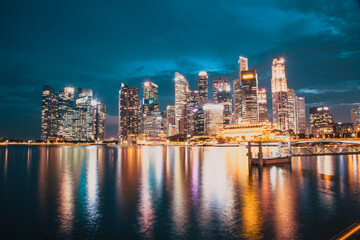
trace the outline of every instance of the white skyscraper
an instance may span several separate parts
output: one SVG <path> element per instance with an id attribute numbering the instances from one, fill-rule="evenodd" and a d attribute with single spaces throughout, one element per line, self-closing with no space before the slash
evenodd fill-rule
<path id="1" fill-rule="evenodd" d="M 176 130 L 175 134 L 184 134 L 185 132 L 186 119 L 185 118 L 187 100 L 186 97 L 186 93 L 189 89 L 189 84 L 185 77 L 181 74 L 177 72 L 175 74 L 175 124 Z"/>

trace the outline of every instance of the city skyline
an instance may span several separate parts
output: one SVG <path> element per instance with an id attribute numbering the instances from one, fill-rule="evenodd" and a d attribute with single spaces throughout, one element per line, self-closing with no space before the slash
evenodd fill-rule
<path id="1" fill-rule="evenodd" d="M 189 1 L 162 3 L 155 2 L 151 8 L 138 8 L 138 4 L 130 3 L 109 2 L 106 6 L 90 1 L 85 8 L 80 2 L 68 5 L 58 2 L 47 4 L 35 1 L 31 4 L 24 1 L 19 4 L 12 2 L 4 3 L 1 9 L 4 24 L 0 26 L 1 42 L 0 94 L 1 110 L 7 117 L 0 120 L 0 135 L 12 138 L 34 139 L 40 138 L 41 92 L 44 84 L 59 89 L 66 86 L 92 88 L 107 107 L 107 137 L 116 136 L 117 129 L 118 93 L 121 81 L 130 86 L 140 87 L 143 83 L 149 80 L 159 85 L 159 95 L 160 109 L 164 111 L 167 105 L 173 105 L 173 73 L 179 72 L 188 79 L 191 89 L 196 89 L 199 71 L 206 71 L 210 80 L 215 77 L 226 76 L 232 82 L 238 75 L 238 55 L 249 58 L 249 69 L 255 69 L 258 74 L 259 88 L 266 88 L 269 116 L 271 120 L 271 100 L 270 96 L 271 62 L 273 58 L 284 57 L 286 61 L 286 72 L 288 84 L 294 90 L 296 95 L 305 97 L 307 114 L 310 106 L 329 105 L 335 121 L 350 122 L 350 110 L 359 104 L 358 96 L 360 76 L 359 64 L 360 60 L 360 48 L 358 40 L 360 36 L 359 1 L 343 1 L 339 3 L 330 3 L 318 0 L 316 4 L 308 4 L 302 1 L 293 1 L 287 4 L 279 0 L 253 3 L 248 1 L 238 2 L 229 1 L 225 2 L 211 1 L 191 3 L 191 8 Z M 180 9 L 189 17 L 180 20 L 176 14 Z M 212 96 L 212 85 L 210 81 L 208 93 Z M 62 10 L 60 18 L 58 9 Z M 14 11 L 20 13 L 15 16 Z"/>

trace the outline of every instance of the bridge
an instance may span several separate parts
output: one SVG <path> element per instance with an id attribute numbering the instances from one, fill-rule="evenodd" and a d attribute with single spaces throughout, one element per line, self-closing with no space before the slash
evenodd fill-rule
<path id="1" fill-rule="evenodd" d="M 308 140 L 294 141 L 262 142 L 248 142 L 246 145 L 248 149 L 248 156 L 249 164 L 254 164 L 258 165 L 287 162 L 290 162 L 291 157 L 312 156 L 340 155 L 345 155 L 360 154 L 360 140 L 344 140 L 340 139 L 338 140 Z M 270 156 L 264 156 L 263 151 L 263 147 L 276 147 L 278 151 L 272 151 Z M 258 154 L 257 158 L 253 158 L 252 153 L 252 148 L 254 147 L 258 148 Z"/>

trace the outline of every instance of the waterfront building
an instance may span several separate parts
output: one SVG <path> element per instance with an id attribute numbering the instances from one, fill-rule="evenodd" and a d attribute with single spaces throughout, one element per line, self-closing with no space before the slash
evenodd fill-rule
<path id="1" fill-rule="evenodd" d="M 271 86 L 272 98 L 272 102 L 273 122 L 279 130 L 284 131 L 288 130 L 288 105 L 287 107 L 288 102 L 287 89 L 288 91 L 287 85 L 287 81 L 286 77 L 285 72 L 284 58 L 273 59 L 272 72 Z"/>
<path id="2" fill-rule="evenodd" d="M 186 133 L 188 136 L 192 136 L 194 135 L 195 127 L 194 125 L 195 121 L 194 116 L 196 115 L 196 111 L 194 111 L 194 109 L 198 109 L 199 105 L 199 92 L 196 90 L 188 90 L 186 94 L 187 101 L 186 110 Z"/>
<path id="3" fill-rule="evenodd" d="M 296 116 L 296 134 L 306 134 L 306 127 L 307 129 L 306 119 L 305 100 L 305 98 L 303 97 L 296 97 L 296 112 L 295 110 Z"/>
<path id="4" fill-rule="evenodd" d="M 148 81 L 144 83 L 143 92 L 143 116 L 149 114 L 153 112 L 159 112 L 158 90 L 158 85 L 152 82 Z"/>
<path id="5" fill-rule="evenodd" d="M 239 57 L 238 63 L 239 69 L 239 79 L 241 79 L 241 72 L 243 71 L 247 71 L 248 69 L 248 59 L 244 57 L 240 56 Z"/>
<path id="6" fill-rule="evenodd" d="M 74 113 L 74 95 L 75 89 L 71 87 L 65 87 L 64 90 L 59 92 L 58 96 L 58 136 L 59 140 L 64 141 L 73 141 L 74 139 Z"/>
<path id="7" fill-rule="evenodd" d="M 241 116 L 243 121 L 252 122 L 257 122 L 259 121 L 259 117 L 258 94 L 258 82 L 256 70 L 248 70 L 244 71 L 241 71 L 241 81 L 242 97 L 241 102 L 242 108 L 242 116 Z"/>
<path id="8" fill-rule="evenodd" d="M 204 114 L 204 126 L 205 134 L 208 135 L 214 135 L 218 134 L 220 129 L 223 125 L 223 121 L 224 105 L 220 104 L 206 104 L 203 106 Z"/>
<path id="9" fill-rule="evenodd" d="M 333 134 L 333 125 L 334 121 L 333 117 L 330 113 L 330 109 L 328 105 L 320 105 L 322 106 L 313 107 L 309 109 L 310 117 L 310 123 L 311 133 L 315 135 L 316 136 L 322 136 L 328 134 Z"/>
<path id="10" fill-rule="evenodd" d="M 214 103 L 218 103 L 217 97 L 218 93 L 217 95 L 219 89 L 222 88 L 223 83 L 224 84 L 228 84 L 228 80 L 227 77 L 216 77 L 214 78 L 213 79 L 213 101 Z"/>
<path id="11" fill-rule="evenodd" d="M 175 135 L 180 134 L 185 134 L 186 125 L 186 121 L 185 117 L 187 100 L 186 97 L 186 93 L 189 89 L 189 84 L 185 77 L 181 74 L 177 72 L 175 74 Z"/>
<path id="12" fill-rule="evenodd" d="M 354 134 L 354 127 L 353 123 L 334 123 L 333 126 L 333 130 L 335 138 L 351 138 Z"/>
<path id="13" fill-rule="evenodd" d="M 193 136 L 201 136 L 205 134 L 204 109 L 201 107 L 197 108 L 196 110 L 196 108 L 191 111 L 193 111 L 194 125 L 194 129 Z"/>
<path id="14" fill-rule="evenodd" d="M 123 82 L 119 91 L 119 115 L 118 134 L 118 138 L 120 142 L 128 141 L 128 138 L 130 135 L 136 138 L 136 137 L 140 132 L 140 110 L 139 89 L 136 87 L 126 86 Z"/>
<path id="15" fill-rule="evenodd" d="M 230 84 L 226 83 L 219 83 L 217 86 L 216 97 L 216 101 L 215 103 L 224 105 L 224 124 L 230 124 L 232 121 L 232 100 L 231 89 Z"/>
<path id="16" fill-rule="evenodd" d="M 176 135 L 176 128 L 175 111 L 175 106 L 172 106 L 168 105 L 166 109 L 167 120 L 166 122 L 167 126 L 167 130 L 166 134 L 167 136 L 171 136 Z"/>
<path id="17" fill-rule="evenodd" d="M 143 106 L 142 113 L 142 133 L 148 132 L 152 130 L 145 127 L 149 126 L 148 127 L 151 125 L 143 123 L 148 122 L 150 121 L 146 119 L 149 115 L 150 119 L 153 119 L 152 113 L 157 112 L 159 112 L 158 90 L 158 85 L 152 82 L 148 81 L 144 83 L 143 90 L 143 97 L 142 108 Z"/>
<path id="18" fill-rule="evenodd" d="M 92 100 L 91 104 L 93 108 L 93 140 L 98 141 L 96 142 L 101 142 L 104 140 L 105 136 L 105 129 L 106 111 L 106 107 L 100 101 L 96 100 Z"/>
<path id="19" fill-rule="evenodd" d="M 57 132 L 58 126 L 57 119 L 58 109 L 57 111 L 58 104 L 58 100 L 57 96 L 55 92 L 52 88 L 48 86 L 44 86 L 43 88 L 42 97 L 42 101 L 41 122 L 41 139 L 45 141 L 55 140 L 57 136 Z"/>
<path id="20" fill-rule="evenodd" d="M 264 88 L 258 90 L 258 95 L 259 113 L 259 122 L 264 122 L 268 121 L 268 111 L 267 106 L 266 89 Z"/>
<path id="21" fill-rule="evenodd" d="M 226 125 L 220 129 L 220 133 L 219 135 L 224 138 L 228 137 L 232 138 L 236 138 L 238 141 L 242 141 L 257 140 L 260 138 L 263 140 L 271 140 L 277 137 L 273 134 L 274 126 L 268 121 L 265 122 L 246 122 Z"/>
<path id="22" fill-rule="evenodd" d="M 203 71 L 200 71 L 198 77 L 198 82 L 199 100 L 200 106 L 209 102 L 208 93 L 208 77 L 207 72 Z"/>
<path id="23" fill-rule="evenodd" d="M 237 79 L 233 80 L 233 103 L 234 107 L 233 120 L 234 123 L 238 123 L 241 122 L 242 118 L 243 110 L 242 102 L 243 96 L 241 85 L 241 72 L 243 71 L 247 71 L 248 69 L 248 59 L 240 56 L 238 62 L 239 69 L 238 70 L 239 74 Z"/>
<path id="24" fill-rule="evenodd" d="M 169 136 L 167 135 L 168 133 L 168 124 L 169 126 L 168 122 L 167 111 L 162 111 L 162 130 L 165 137 Z"/>
<path id="25" fill-rule="evenodd" d="M 241 82 L 240 78 L 238 79 L 233 80 L 233 103 L 234 107 L 233 118 L 233 122 L 235 123 L 239 123 L 241 122 L 242 114 L 242 95 Z"/>
<path id="26" fill-rule="evenodd" d="M 354 126 L 355 131 L 359 126 L 360 124 L 360 106 L 357 108 L 355 108 L 351 110 L 351 119 Z"/>
<path id="27" fill-rule="evenodd" d="M 78 88 L 78 97 L 76 100 L 76 108 L 74 111 L 74 141 L 89 141 L 93 140 L 93 108 L 91 104 L 92 100 L 93 94 L 92 90 L 87 88 Z"/>
<path id="28" fill-rule="evenodd" d="M 295 134 L 296 132 L 296 110 L 295 106 L 296 100 L 296 96 L 293 89 L 288 89 L 287 94 L 287 99 L 288 117 L 288 129 L 286 130 L 292 130 Z"/>
<path id="29" fill-rule="evenodd" d="M 162 135 L 163 135 L 163 119 L 162 112 L 152 112 L 148 114 L 147 114 L 145 119 L 144 120 L 143 124 L 144 126 L 143 134 L 146 136 L 147 140 L 160 140 Z"/>

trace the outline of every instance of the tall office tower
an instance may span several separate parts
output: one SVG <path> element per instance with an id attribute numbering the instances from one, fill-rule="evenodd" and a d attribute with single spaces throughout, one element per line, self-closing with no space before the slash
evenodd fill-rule
<path id="1" fill-rule="evenodd" d="M 217 100 L 217 94 L 219 86 L 221 86 L 223 84 L 227 84 L 228 82 L 228 81 L 227 77 L 217 77 L 213 78 L 213 101 L 214 103 L 218 103 Z"/>
<path id="2" fill-rule="evenodd" d="M 203 106 L 204 112 L 204 118 L 205 134 L 208 135 L 215 135 L 219 133 L 220 129 L 223 125 L 223 121 L 224 105 L 220 104 L 206 104 Z"/>
<path id="3" fill-rule="evenodd" d="M 287 104 L 288 100 L 287 93 L 287 80 L 285 75 L 285 71 L 284 58 L 273 59 L 272 72 L 271 86 L 272 96 L 272 104 L 273 120 L 273 124 L 276 124 L 277 128 L 283 131 L 288 130 L 288 109 Z"/>
<path id="4" fill-rule="evenodd" d="M 264 88 L 258 90 L 258 95 L 259 113 L 259 122 L 264 122 L 268 121 L 268 111 L 267 106 L 266 89 Z"/>
<path id="5" fill-rule="evenodd" d="M 100 142 L 104 140 L 105 136 L 105 127 L 106 113 L 106 109 L 105 105 L 101 104 L 101 102 L 97 100 L 92 100 L 91 104 L 93 108 L 93 139 L 96 141 Z"/>
<path id="6" fill-rule="evenodd" d="M 149 81 L 144 83 L 143 92 L 143 100 L 142 104 L 143 109 L 142 114 L 142 133 L 148 132 L 152 130 L 150 129 L 146 129 L 146 127 L 153 127 L 149 124 L 145 124 L 143 123 L 151 121 L 146 119 L 149 115 L 151 120 L 152 119 L 153 119 L 152 113 L 157 112 L 159 112 L 158 91 L 158 85 L 157 85 Z"/>
<path id="7" fill-rule="evenodd" d="M 51 140 L 55 140 L 57 136 L 57 130 L 58 126 L 57 122 L 58 106 L 58 99 L 56 94 L 52 88 L 48 86 L 43 86 L 42 101 L 41 123 L 41 139 L 45 141 Z"/>
<path id="8" fill-rule="evenodd" d="M 118 135 L 119 141 L 124 142 L 122 141 L 127 141 L 130 135 L 135 136 L 140 133 L 140 110 L 139 89 L 136 87 L 131 87 L 127 86 L 122 82 L 121 87 L 119 94 L 119 114 Z"/>
<path id="9" fill-rule="evenodd" d="M 144 83 L 143 94 L 143 115 L 145 115 L 154 112 L 159 112 L 158 90 L 158 85 L 152 82 L 148 82 L 150 81 Z"/>
<path id="10" fill-rule="evenodd" d="M 93 125 L 92 127 L 93 119 L 93 109 L 91 104 L 92 100 L 93 94 L 92 90 L 87 88 L 79 88 L 78 91 L 78 97 L 76 101 L 76 107 L 74 117 L 74 140 L 79 141 L 89 141 L 93 140 Z"/>
<path id="11" fill-rule="evenodd" d="M 354 126 L 354 130 L 357 131 L 357 128 L 360 124 L 360 106 L 357 108 L 355 108 L 351 110 L 351 119 Z"/>
<path id="12" fill-rule="evenodd" d="M 172 106 L 168 105 L 166 109 L 167 115 L 167 136 L 171 136 L 176 135 L 176 129 L 175 106 Z"/>
<path id="13" fill-rule="evenodd" d="M 201 136 L 205 134 L 204 115 L 204 109 L 201 107 L 193 109 L 194 127 L 193 136 Z"/>
<path id="14" fill-rule="evenodd" d="M 258 94 L 258 82 L 256 70 L 249 70 L 245 71 L 241 71 L 241 85 L 242 97 L 241 101 L 242 109 L 242 119 L 249 122 L 257 122 L 259 121 L 259 117 Z"/>
<path id="15" fill-rule="evenodd" d="M 186 109 L 186 134 L 192 136 L 194 133 L 194 114 L 195 110 L 193 109 L 197 109 L 199 106 L 199 94 L 197 90 L 188 90 L 186 93 L 187 102 Z"/>
<path id="16" fill-rule="evenodd" d="M 242 94 L 243 89 L 241 87 L 241 72 L 243 71 L 247 71 L 248 69 L 248 59 L 240 56 L 238 62 L 239 70 L 238 68 L 239 73 L 238 78 L 233 81 L 233 95 L 234 109 L 234 113 L 233 122 L 235 123 L 239 123 L 242 121 L 243 111 L 242 98 L 243 100 L 243 92 Z"/>
<path id="17" fill-rule="evenodd" d="M 64 90 L 59 92 L 58 105 L 58 136 L 60 140 L 65 141 L 73 141 L 74 139 L 74 92 L 75 92 L 74 88 L 70 87 L 65 87 Z"/>
<path id="18" fill-rule="evenodd" d="M 217 86 L 216 99 L 217 99 L 216 103 L 224 105 L 224 124 L 230 124 L 232 121 L 232 100 L 231 89 L 230 84 L 226 83 L 219 83 Z"/>
<path id="19" fill-rule="evenodd" d="M 162 111 L 162 130 L 166 138 L 167 135 L 168 137 L 168 130 L 169 126 L 168 122 L 167 111 Z"/>
<path id="20" fill-rule="evenodd" d="M 295 134 L 297 132 L 296 125 L 296 117 L 295 113 L 296 109 L 295 108 L 296 100 L 296 96 L 293 89 L 288 89 L 287 92 L 287 99 L 288 117 L 288 129 L 286 130 L 293 130 Z"/>
<path id="21" fill-rule="evenodd" d="M 152 112 L 148 114 L 147 113 L 146 117 L 143 122 L 144 128 L 143 134 L 145 134 L 149 140 L 160 140 L 161 137 L 160 137 L 163 133 L 163 123 L 162 112 Z"/>
<path id="22" fill-rule="evenodd" d="M 306 119 L 305 102 L 305 98 L 303 97 L 296 97 L 296 108 L 295 112 L 296 118 L 296 134 L 305 134 L 307 125 L 306 124 Z"/>
<path id="23" fill-rule="evenodd" d="M 234 106 L 233 121 L 235 123 L 240 123 L 242 119 L 242 96 L 241 81 L 240 79 L 236 79 L 234 80 L 233 81 L 233 102 Z"/>
<path id="24" fill-rule="evenodd" d="M 241 71 L 247 71 L 248 69 L 248 59 L 244 57 L 240 56 L 239 57 L 238 63 L 239 67 L 239 79 L 241 76 Z"/>
<path id="25" fill-rule="evenodd" d="M 189 84 L 185 77 L 179 73 L 177 71 L 175 74 L 175 126 L 176 128 L 175 135 L 180 134 L 185 134 L 184 130 L 186 129 L 184 125 L 185 123 L 186 125 L 185 117 L 186 105 L 187 101 L 186 97 L 186 93 L 189 89 Z"/>
<path id="26" fill-rule="evenodd" d="M 329 111 L 329 106 L 327 105 L 323 105 L 321 106 L 313 107 L 309 109 L 310 117 L 310 123 L 311 133 L 315 135 L 317 135 L 332 134 L 333 128 L 334 119 L 333 118 Z"/>
<path id="27" fill-rule="evenodd" d="M 200 71 L 198 77 L 198 82 L 199 100 L 200 106 L 209 102 L 208 93 L 208 76 L 206 72 L 204 71 Z"/>

